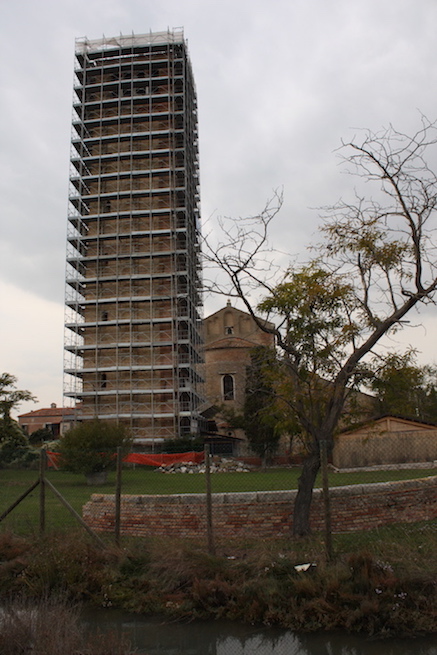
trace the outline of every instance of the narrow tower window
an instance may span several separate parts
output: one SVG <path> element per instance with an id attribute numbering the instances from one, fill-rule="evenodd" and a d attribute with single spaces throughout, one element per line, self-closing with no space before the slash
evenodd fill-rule
<path id="1" fill-rule="evenodd" d="M 234 400 L 234 379 L 232 375 L 228 374 L 227 374 L 223 376 L 223 399 L 226 400 Z"/>

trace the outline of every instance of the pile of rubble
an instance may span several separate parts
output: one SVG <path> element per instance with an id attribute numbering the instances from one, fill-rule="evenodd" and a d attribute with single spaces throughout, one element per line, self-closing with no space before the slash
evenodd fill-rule
<path id="1" fill-rule="evenodd" d="M 210 469 L 211 473 L 234 472 L 239 473 L 250 472 L 251 468 L 243 463 L 239 461 L 231 459 L 227 459 L 216 456 L 211 458 Z M 206 466 L 204 462 L 197 464 L 193 462 L 178 462 L 167 465 L 162 465 L 156 470 L 163 473 L 187 473 L 191 474 L 196 473 L 205 473 Z"/>

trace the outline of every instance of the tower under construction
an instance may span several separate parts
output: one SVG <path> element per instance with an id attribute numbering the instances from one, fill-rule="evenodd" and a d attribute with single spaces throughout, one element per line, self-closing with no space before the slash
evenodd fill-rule
<path id="1" fill-rule="evenodd" d="M 123 422 L 130 427 L 135 438 L 152 447 L 166 439 L 198 432 L 200 395 L 201 295 L 197 121 L 195 85 L 182 29 L 167 32 L 105 38 L 99 40 L 77 39 L 76 44 L 66 286 L 65 394 L 76 405 L 78 420 L 96 418 Z"/>

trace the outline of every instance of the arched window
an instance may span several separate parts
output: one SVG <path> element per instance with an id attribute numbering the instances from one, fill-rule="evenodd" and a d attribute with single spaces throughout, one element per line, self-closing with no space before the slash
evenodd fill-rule
<path id="1" fill-rule="evenodd" d="M 223 399 L 226 400 L 234 400 L 234 379 L 232 375 L 228 374 L 227 374 L 223 376 Z"/>

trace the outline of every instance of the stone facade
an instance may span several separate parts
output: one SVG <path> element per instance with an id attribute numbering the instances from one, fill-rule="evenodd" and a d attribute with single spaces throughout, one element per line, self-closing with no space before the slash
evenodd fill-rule
<path id="1" fill-rule="evenodd" d="M 246 376 L 246 368 L 250 363 L 250 350 L 257 346 L 274 347 L 274 336 L 262 331 L 249 314 L 233 307 L 228 300 L 227 306 L 204 319 L 206 398 L 213 404 L 224 404 L 235 409 L 241 409 L 244 403 Z M 225 382 L 225 376 L 231 376 L 233 383 L 226 387 Z M 273 324 L 265 322 L 265 323 L 273 328 Z"/>
<path id="2" fill-rule="evenodd" d="M 422 479 L 331 488 L 332 531 L 336 533 L 368 530 L 390 524 L 412 522 L 437 519 L 437 476 Z M 292 529 L 292 510 L 297 491 L 278 491 L 272 492 L 215 493 L 212 498 L 212 512 L 213 528 L 218 539 L 247 538 L 277 538 L 288 536 Z M 123 534 L 143 537 L 156 536 L 179 538 L 197 538 L 206 536 L 206 505 L 205 494 L 187 494 L 183 495 L 141 495 L 121 496 L 121 530 Z M 90 527 L 98 531 L 113 531 L 115 523 L 115 496 L 95 494 L 83 508 L 83 518 Z M 314 493 L 311 514 L 311 526 L 314 531 L 324 530 L 324 514 L 323 495 L 319 488 Z"/>
<path id="3" fill-rule="evenodd" d="M 246 370 L 251 360 L 251 350 L 257 346 L 274 347 L 274 336 L 261 330 L 250 315 L 232 306 L 228 300 L 227 306 L 204 319 L 204 331 L 205 347 L 204 351 L 205 367 L 204 371 L 205 385 L 205 395 L 209 404 L 218 408 L 232 409 L 238 411 L 243 408 L 245 396 L 246 378 Z M 229 437 L 234 437 L 239 441 L 238 454 L 243 454 L 247 451 L 244 433 L 240 430 L 231 430 L 225 420 L 217 413 L 214 417 L 217 425 L 219 434 Z M 274 327 L 272 323 L 264 322 L 270 327 Z"/>

